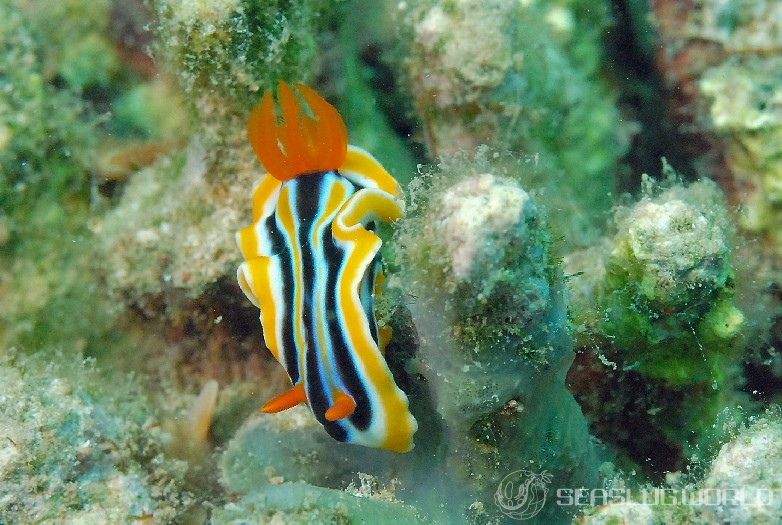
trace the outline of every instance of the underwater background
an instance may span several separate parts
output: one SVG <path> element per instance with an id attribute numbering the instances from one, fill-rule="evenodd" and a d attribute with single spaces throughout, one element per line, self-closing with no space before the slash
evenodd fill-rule
<path id="1" fill-rule="evenodd" d="M 0 0 L 0 524 L 204 523 L 782 524 L 782 108 L 782 1 L 760 0 Z M 279 414 L 261 414 L 258 407 L 291 385 L 265 345 L 257 309 L 241 292 L 235 273 L 242 258 L 233 235 L 252 219 L 252 189 L 264 172 L 247 139 L 247 118 L 264 93 L 283 80 L 310 84 L 341 111 L 352 143 L 371 152 L 404 187 L 407 216 L 379 230 L 387 280 L 374 305 L 380 324 L 394 329 L 385 357 L 419 424 L 413 451 L 403 454 L 335 442 L 303 405 Z"/>

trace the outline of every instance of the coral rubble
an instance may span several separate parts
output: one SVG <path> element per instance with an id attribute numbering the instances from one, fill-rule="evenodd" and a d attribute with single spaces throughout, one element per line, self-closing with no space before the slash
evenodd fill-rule
<path id="1" fill-rule="evenodd" d="M 779 519 L 781 502 L 778 497 L 781 429 L 779 409 L 772 409 L 761 416 L 754 418 L 747 427 L 738 432 L 722 446 L 701 480 L 683 484 L 674 479 L 668 486 L 660 487 L 647 486 L 633 494 L 621 491 L 621 501 L 611 501 L 607 497 L 604 506 L 589 508 L 576 522 L 581 524 L 592 525 L 612 523 L 645 523 L 650 524 L 677 523 L 701 523 L 708 525 L 723 523 L 776 523 Z"/>
<path id="2" fill-rule="evenodd" d="M 572 291 L 572 310 L 582 351 L 576 366 L 571 370 L 570 381 L 600 434 L 620 421 L 633 421 L 638 428 L 646 428 L 643 437 L 613 433 L 612 439 L 633 442 L 630 452 L 633 456 L 650 458 L 652 468 L 672 468 L 702 439 L 722 408 L 740 402 L 741 369 L 736 358 L 741 355 L 746 318 L 737 301 L 734 232 L 722 192 L 712 181 L 702 180 L 683 187 L 668 170 L 671 178 L 660 186 L 645 177 L 645 194 L 638 202 L 615 209 L 614 234 L 603 241 L 601 248 L 568 254 L 566 267 L 574 276 L 567 281 Z"/>
<path id="3" fill-rule="evenodd" d="M 33 358 L 5 354 L 0 360 L 0 428 L 3 438 L 0 448 L 0 521 L 6 523 L 53 522 L 77 522 L 90 523 L 153 519 L 159 522 L 171 521 L 196 502 L 183 486 L 187 465 L 165 455 L 166 435 L 151 417 L 154 410 L 131 379 L 107 389 L 99 374 L 88 365 L 67 363 L 73 357 L 59 356 L 65 363 L 58 365 L 49 364 L 40 356 Z"/>
<path id="4" fill-rule="evenodd" d="M 715 380 L 725 369 L 726 353 L 744 324 L 744 315 L 736 306 L 734 288 L 735 271 L 731 259 L 732 246 L 730 222 L 721 192 L 712 181 L 704 180 L 686 187 L 674 186 L 654 196 L 649 194 L 630 208 L 618 208 L 615 219 L 617 233 L 609 242 L 602 281 L 598 286 L 596 311 L 591 314 L 603 333 L 634 362 L 633 368 L 652 377 L 661 378 L 672 384 L 694 383 Z M 575 278 L 574 286 L 580 286 Z"/>
<path id="5" fill-rule="evenodd" d="M 458 156 L 442 163 L 411 189 L 413 214 L 402 222 L 392 248 L 402 269 L 391 281 L 413 297 L 409 306 L 421 343 L 408 369 L 424 376 L 437 414 L 417 416 L 422 425 L 431 427 L 441 417 L 445 465 L 464 486 L 466 497 L 484 501 L 504 475 L 523 467 L 548 471 L 556 483 L 588 486 L 596 482 L 597 461 L 581 411 L 565 387 L 564 377 L 573 357 L 565 314 L 563 277 L 552 249 L 552 236 L 547 227 L 544 211 L 514 178 L 525 165 L 483 150 L 474 157 Z M 561 519 L 563 511 L 553 506 L 545 508 L 540 519 Z"/>

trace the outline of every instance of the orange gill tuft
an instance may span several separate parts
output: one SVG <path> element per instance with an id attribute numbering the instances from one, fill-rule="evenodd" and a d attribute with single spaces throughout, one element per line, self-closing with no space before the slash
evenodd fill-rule
<path id="1" fill-rule="evenodd" d="M 278 123 L 271 91 L 265 93 L 260 103 L 251 113 L 248 122 L 248 133 L 250 142 L 258 157 L 270 174 L 278 180 L 287 181 L 303 174 L 336 170 L 344 163 L 347 152 L 347 129 L 337 110 L 323 98 L 310 88 L 302 84 L 296 86 L 302 98 L 306 101 L 315 119 L 306 114 L 301 107 L 293 90 L 286 82 L 280 81 L 278 95 L 282 120 Z"/>

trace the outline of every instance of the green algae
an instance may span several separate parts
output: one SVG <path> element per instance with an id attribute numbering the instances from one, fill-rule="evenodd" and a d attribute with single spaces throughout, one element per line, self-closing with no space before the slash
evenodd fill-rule
<path id="1" fill-rule="evenodd" d="M 35 31 L 33 24 L 20 13 L 11 10 L 0 26 L 2 41 L 7 43 L 0 58 L 4 74 L 2 79 L 4 96 L 2 100 L 2 138 L 0 153 L 1 176 L 0 193 L 4 210 L 21 207 L 21 202 L 33 202 L 42 196 L 40 192 L 48 191 L 51 198 L 85 190 L 84 172 L 93 138 L 89 123 L 81 119 L 86 109 L 74 92 L 67 90 L 58 90 L 49 85 L 46 76 L 41 35 Z"/>
<path id="2" fill-rule="evenodd" d="M 722 193 L 711 181 L 701 181 L 684 188 L 674 186 L 655 197 L 650 193 L 631 209 L 618 211 L 616 220 L 618 232 L 610 242 L 604 282 L 598 296 L 597 309 L 603 313 L 599 328 L 616 346 L 626 352 L 636 370 L 655 378 L 660 378 L 674 385 L 711 381 L 723 376 L 730 354 L 736 352 L 735 342 L 743 324 L 743 315 L 736 305 L 734 284 L 735 272 L 731 259 L 731 228 Z"/>
<path id="3" fill-rule="evenodd" d="M 319 15 L 327 2 L 323 0 L 310 0 L 294 3 L 284 0 L 276 0 L 260 5 L 256 2 L 240 0 L 211 0 L 200 2 L 185 0 L 168 0 L 155 3 L 162 44 L 158 52 L 170 63 L 177 65 L 177 75 L 185 92 L 193 94 L 195 103 L 203 110 L 220 110 L 206 107 L 218 93 L 223 102 L 245 116 L 256 103 L 261 94 L 282 79 L 309 80 L 312 63 L 316 58 Z"/>
<path id="4" fill-rule="evenodd" d="M 468 151 L 484 143 L 496 148 L 534 156 L 556 201 L 553 207 L 573 208 L 579 219 L 573 222 L 565 213 L 554 216 L 554 225 L 569 243 L 582 244 L 595 236 L 595 229 L 611 206 L 616 162 L 624 153 L 626 145 L 611 91 L 600 78 L 601 61 L 600 34 L 610 21 L 606 2 L 445 2 L 426 0 L 405 3 L 397 16 L 403 25 L 402 41 L 407 48 L 400 66 L 406 73 L 411 97 L 423 122 L 426 143 L 435 155 L 449 155 L 460 150 Z"/>
<path id="5" fill-rule="evenodd" d="M 344 4 L 334 17 L 338 19 L 337 36 L 339 40 L 339 51 L 344 54 L 341 74 L 344 78 L 344 83 L 337 101 L 337 105 L 348 127 L 350 142 L 369 151 L 403 184 L 408 183 L 415 171 L 414 157 L 403 137 L 399 137 L 392 128 L 387 115 L 381 111 L 379 98 L 383 95 L 371 86 L 372 72 L 361 59 L 361 49 L 384 43 L 383 38 L 388 31 L 384 26 L 385 19 L 381 2 L 363 1 Z M 356 36 L 356 27 L 362 28 L 360 34 Z M 381 88 L 388 89 L 389 85 Z"/>
<path id="6" fill-rule="evenodd" d="M 769 235 L 777 246 L 779 233 L 776 227 L 780 220 L 779 207 L 782 200 L 782 165 L 779 160 L 782 153 L 778 146 L 782 124 L 782 92 L 779 87 L 782 79 L 779 74 L 780 62 L 778 57 L 749 56 L 735 57 L 705 72 L 699 86 L 709 104 L 709 116 L 718 133 L 725 135 L 728 145 L 729 164 L 736 178 L 744 182 L 748 189 L 743 198 L 745 202 L 740 218 L 740 224 L 749 230 Z M 734 83 L 726 83 L 727 78 L 741 79 Z"/>
<path id="7" fill-rule="evenodd" d="M 411 189 L 410 216 L 399 224 L 397 241 L 391 247 L 400 258 L 392 263 L 406 267 L 410 286 L 424 286 L 428 289 L 443 291 L 455 297 L 444 309 L 453 311 L 451 331 L 460 342 L 480 355 L 484 344 L 515 347 L 534 362 L 545 363 L 545 358 L 538 360 L 539 350 L 551 346 L 547 338 L 559 337 L 546 327 L 545 319 L 556 301 L 559 275 L 553 250 L 553 236 L 546 224 L 546 213 L 513 179 L 524 179 L 525 163 L 512 157 L 496 156 L 494 152 L 482 149 L 473 158 L 463 155 L 444 160 L 437 169 L 418 179 Z"/>
<path id="8" fill-rule="evenodd" d="M 652 456 L 655 444 L 668 447 L 669 469 L 679 465 L 710 437 L 711 427 L 723 409 L 748 402 L 739 391 L 741 380 L 740 357 L 745 344 L 744 332 L 752 325 L 739 303 L 739 289 L 748 283 L 737 283 L 737 275 L 746 276 L 737 270 L 735 232 L 722 192 L 708 179 L 682 186 L 667 168 L 669 180 L 658 184 L 645 177 L 641 199 L 615 209 L 614 231 L 597 250 L 568 255 L 567 269 L 574 274 L 567 282 L 572 294 L 571 314 L 578 327 L 578 344 L 583 348 L 597 348 L 599 363 L 581 366 L 599 368 L 610 383 L 610 397 L 598 403 L 593 386 L 581 385 L 581 401 L 586 403 L 588 415 L 603 439 L 633 440 L 631 455 Z M 625 420 L 646 429 L 642 438 L 610 432 L 610 437 L 603 432 Z"/>
<path id="9" fill-rule="evenodd" d="M 139 81 L 127 67 L 119 67 L 108 33 L 110 4 L 67 1 L 48 9 L 40 2 L 11 2 L 0 26 L 8 46 L 0 57 L 3 83 L 0 161 L 0 202 L 6 233 L 0 251 L 4 262 L 0 285 L 5 293 L 0 315 L 3 342 L 29 351 L 60 347 L 75 348 L 90 355 L 100 355 L 123 338 L 114 332 L 113 321 L 118 309 L 103 292 L 103 284 L 95 277 L 101 264 L 95 253 L 96 233 L 100 228 L 100 214 L 111 189 L 98 174 L 107 143 L 122 148 L 129 143 L 114 138 L 112 131 L 123 126 L 110 116 L 99 115 L 103 94 L 123 91 Z M 169 132 L 159 114 L 178 115 L 167 107 L 144 108 L 149 135 Z M 139 121 L 138 112 L 125 111 L 122 118 Z M 79 58 L 83 50 L 88 56 Z"/>
<path id="10" fill-rule="evenodd" d="M 165 80 L 160 80 L 137 85 L 122 93 L 113 103 L 114 113 L 114 127 L 119 134 L 126 135 L 139 135 L 145 138 L 180 138 L 189 131 L 189 116 L 184 109 L 180 94 Z"/>
<path id="11" fill-rule="evenodd" d="M 46 43 L 42 51 L 43 72 L 48 80 L 60 74 L 69 82 L 73 82 L 70 87 L 79 90 L 94 84 L 100 84 L 117 70 L 118 59 L 107 37 L 111 5 L 109 1 L 103 0 L 87 3 L 80 0 L 66 0 L 53 4 L 39 0 L 12 0 L 17 10 L 21 11 Z"/>
<path id="12" fill-rule="evenodd" d="M 68 45 L 62 59 L 62 64 L 60 73 L 68 84 L 79 90 L 92 87 L 106 87 L 111 81 L 111 77 L 115 75 L 119 68 L 119 60 L 109 42 L 94 33 L 76 43 Z"/>
<path id="13" fill-rule="evenodd" d="M 0 55 L 1 68 L 8 73 L 2 77 L 3 92 L 10 94 L 0 99 L 5 139 L 0 150 L 0 206 L 6 219 L 7 238 L 0 248 L 0 256 L 5 262 L 1 286 L 5 291 L 2 312 L 2 338 L 7 345 L 15 341 L 30 349 L 52 332 L 63 333 L 65 339 L 74 342 L 90 334 L 89 323 L 69 322 L 66 317 L 71 305 L 89 302 L 90 290 L 75 285 L 89 268 L 81 254 L 89 248 L 90 233 L 87 227 L 90 185 L 89 167 L 96 138 L 96 122 L 89 114 L 87 107 L 71 89 L 57 89 L 47 82 L 43 37 L 35 28 L 35 24 L 21 13 L 12 11 L 0 24 L 4 41 L 17 43 Z M 106 321 L 98 315 L 98 326 Z"/>

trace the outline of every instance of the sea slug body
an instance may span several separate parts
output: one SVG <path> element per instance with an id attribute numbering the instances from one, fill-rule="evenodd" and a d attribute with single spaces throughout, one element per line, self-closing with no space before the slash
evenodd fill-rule
<path id="1" fill-rule="evenodd" d="M 237 232 L 237 242 L 245 259 L 238 269 L 238 281 L 246 296 L 260 309 L 265 343 L 277 361 L 281 363 L 290 377 L 292 388 L 264 405 L 262 412 L 277 412 L 306 402 L 325 429 L 336 440 L 400 452 L 410 451 L 417 424 L 409 410 L 407 396 L 396 384 L 382 352 L 391 334 L 377 327 L 373 305 L 376 286 L 383 281 L 378 251 L 382 243 L 375 233 L 376 221 L 395 221 L 403 215 L 400 184 L 367 152 L 347 143 L 347 130 L 337 110 L 311 89 L 299 83 L 298 90 L 315 119 L 304 113 L 291 86 L 281 81 L 278 92 L 283 122 L 278 126 L 272 94 L 268 90 L 248 120 L 248 132 L 251 145 L 268 172 L 253 190 L 253 224 Z"/>

